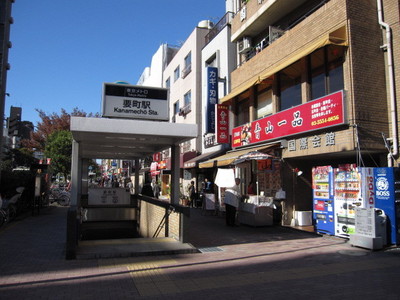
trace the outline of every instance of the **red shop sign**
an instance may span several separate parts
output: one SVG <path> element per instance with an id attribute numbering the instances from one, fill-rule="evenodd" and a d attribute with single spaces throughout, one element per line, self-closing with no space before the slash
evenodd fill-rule
<path id="1" fill-rule="evenodd" d="M 346 123 L 345 116 L 343 90 L 326 96 L 306 103 L 277 113 L 272 115 L 232 129 L 232 147 L 237 147 L 284 137 L 316 130 L 333 126 L 341 125 Z"/>
<path id="2" fill-rule="evenodd" d="M 217 142 L 218 144 L 229 143 L 229 108 L 227 105 L 217 104 L 216 107 L 216 116 L 217 120 L 216 125 L 216 130 Z"/>

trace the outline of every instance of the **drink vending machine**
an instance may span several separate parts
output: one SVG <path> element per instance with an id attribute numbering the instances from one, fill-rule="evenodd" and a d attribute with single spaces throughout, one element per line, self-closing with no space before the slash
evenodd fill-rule
<path id="1" fill-rule="evenodd" d="M 334 196 L 333 189 L 334 185 L 333 182 L 333 168 L 330 166 L 320 166 L 312 168 L 313 203 L 313 217 L 315 221 L 315 227 L 317 232 L 325 234 L 333 235 L 335 234 L 334 217 Z"/>
<path id="2" fill-rule="evenodd" d="M 381 168 L 363 167 L 358 167 L 354 164 L 347 164 L 345 165 L 339 165 L 337 169 L 330 166 L 320 166 L 312 168 L 313 202 L 313 215 L 316 231 L 320 233 L 334 235 L 346 238 L 355 233 L 355 223 L 356 208 L 376 209 L 381 210 L 386 217 L 387 227 L 387 236 L 385 240 L 389 244 L 400 244 L 400 168 L 385 167 Z"/>
<path id="3" fill-rule="evenodd" d="M 400 244 L 400 168 L 395 168 L 387 167 L 385 168 L 374 168 L 375 199 L 375 207 L 383 210 L 387 218 L 387 227 L 386 225 L 387 233 L 387 244 Z"/>
<path id="4" fill-rule="evenodd" d="M 348 238 L 350 234 L 355 233 L 355 207 L 362 207 L 361 190 L 361 176 L 356 166 L 352 164 L 346 164 L 334 169 L 334 196 L 335 218 L 335 235 Z"/>

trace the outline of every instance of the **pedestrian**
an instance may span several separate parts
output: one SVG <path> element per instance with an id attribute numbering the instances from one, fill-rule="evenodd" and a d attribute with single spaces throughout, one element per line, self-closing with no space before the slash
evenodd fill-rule
<path id="1" fill-rule="evenodd" d="M 205 193 L 211 193 L 213 192 L 212 187 L 213 186 L 212 183 L 213 182 L 211 182 L 206 178 L 205 177 L 204 190 L 205 188 Z"/>
<path id="2" fill-rule="evenodd" d="M 119 187 L 119 183 L 117 178 L 115 176 L 112 180 L 111 187 L 114 188 Z"/>
<path id="3" fill-rule="evenodd" d="M 153 189 L 152 188 L 150 182 L 146 181 L 142 188 L 141 193 L 142 195 L 150 197 L 154 197 Z"/>
<path id="4" fill-rule="evenodd" d="M 153 183 L 153 194 L 156 199 L 159 199 L 160 191 L 160 186 L 156 180 L 154 180 Z"/>
<path id="5" fill-rule="evenodd" d="M 132 181 L 128 179 L 127 187 L 129 190 L 132 195 L 134 193 L 133 189 L 133 185 Z"/>
<path id="6" fill-rule="evenodd" d="M 189 206 L 193 207 L 195 205 L 196 197 L 196 189 L 194 183 L 194 181 L 191 181 L 191 182 L 188 189 L 190 202 L 189 201 Z"/>
<path id="7" fill-rule="evenodd" d="M 225 193 L 225 197 L 224 201 L 226 210 L 226 225 L 229 226 L 235 226 L 236 222 L 236 213 L 241 197 L 240 184 L 240 180 L 239 178 L 235 178 L 235 184 L 233 187 L 226 189 Z"/>

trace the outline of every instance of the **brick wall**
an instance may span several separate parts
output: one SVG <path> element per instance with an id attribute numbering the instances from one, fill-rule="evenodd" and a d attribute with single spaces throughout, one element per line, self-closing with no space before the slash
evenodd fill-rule
<path id="1" fill-rule="evenodd" d="M 342 132 L 336 132 L 337 140 L 336 147 L 313 149 L 300 153 L 293 152 L 284 154 L 294 157 L 298 155 L 309 155 L 321 153 L 339 152 L 345 150 L 355 150 L 357 134 L 363 149 L 385 151 L 381 133 L 389 134 L 389 108 L 386 89 L 384 52 L 379 48 L 382 44 L 382 32 L 378 24 L 376 0 L 355 1 L 351 0 L 331 0 L 311 15 L 287 32 L 281 37 L 254 57 L 235 70 L 232 74 L 232 89 L 239 86 L 248 80 L 260 74 L 265 70 L 278 65 L 291 57 L 302 48 L 341 27 L 346 26 L 347 30 L 349 47 L 347 49 L 343 67 L 344 71 L 345 103 L 347 117 L 350 125 L 357 124 L 357 129 L 351 128 Z M 389 21 L 394 23 L 394 43 L 399 43 L 398 27 L 399 0 L 386 0 L 386 10 L 392 10 Z M 399 71 L 395 80 L 399 80 Z M 394 58 L 398 61 L 399 55 Z"/>
<path id="2" fill-rule="evenodd" d="M 152 203 L 141 200 L 139 208 L 138 231 L 141 237 L 152 238 L 156 232 L 160 232 L 154 237 L 172 237 L 178 240 L 182 240 L 182 232 L 181 228 L 183 220 L 185 219 L 180 212 L 171 212 L 168 217 L 168 224 L 166 224 L 164 218 L 167 212 L 168 207 L 162 206 Z M 169 230 L 166 233 L 166 228 Z M 160 224 L 162 228 L 160 231 Z"/>

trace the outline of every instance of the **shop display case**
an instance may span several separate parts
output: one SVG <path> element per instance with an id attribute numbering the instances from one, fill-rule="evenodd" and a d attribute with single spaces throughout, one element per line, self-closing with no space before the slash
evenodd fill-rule
<path id="1" fill-rule="evenodd" d="M 273 201 L 273 197 L 259 196 L 255 195 L 251 195 L 243 202 L 239 203 L 238 214 L 238 219 L 239 223 L 252 226 L 269 226 L 273 225 L 273 212 L 274 206 Z"/>

